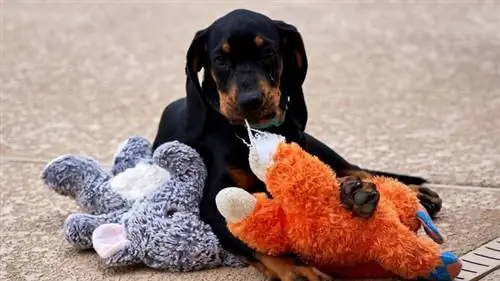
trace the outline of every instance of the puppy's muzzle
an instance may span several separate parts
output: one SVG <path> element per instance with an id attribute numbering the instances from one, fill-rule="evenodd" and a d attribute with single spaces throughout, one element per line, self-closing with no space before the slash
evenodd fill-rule
<path id="1" fill-rule="evenodd" d="M 264 100 L 263 94 L 259 91 L 251 91 L 249 92 L 241 93 L 237 95 L 237 97 L 236 101 L 238 106 L 245 111 L 251 111 L 258 110 L 261 106 L 263 104 Z"/>

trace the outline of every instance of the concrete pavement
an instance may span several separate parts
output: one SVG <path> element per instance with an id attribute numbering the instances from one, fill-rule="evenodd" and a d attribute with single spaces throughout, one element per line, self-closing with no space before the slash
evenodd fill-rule
<path id="1" fill-rule="evenodd" d="M 429 177 L 445 200 L 442 213 L 437 222 L 448 240 L 443 247 L 462 254 L 500 236 L 500 176 L 500 71 L 500 5 L 491 1 L 405 4 L 399 3 L 355 4 L 350 1 L 295 3 L 256 1 L 249 3 L 224 1 L 208 4 L 161 1 L 83 1 L 10 1 L 2 4 L 1 81 L 0 193 L 1 197 L 0 230 L 0 280 L 7 280 L 184 280 L 264 280 L 253 268 L 236 270 L 222 269 L 180 275 L 159 273 L 143 268 L 111 270 L 100 265 L 92 253 L 79 253 L 70 249 L 58 233 L 65 217 L 76 210 L 74 203 L 43 189 L 38 177 L 44 162 L 62 153 L 86 153 L 108 163 L 118 142 L 133 133 L 153 138 L 161 111 L 166 103 L 184 94 L 184 59 L 186 50 L 194 33 L 231 9 L 242 7 L 254 9 L 296 25 L 303 34 L 309 57 L 310 67 L 305 87 L 310 113 L 309 131 L 332 146 L 349 160 L 366 167 Z M 492 281 L 498 279 L 497 273 L 483 279 Z"/>

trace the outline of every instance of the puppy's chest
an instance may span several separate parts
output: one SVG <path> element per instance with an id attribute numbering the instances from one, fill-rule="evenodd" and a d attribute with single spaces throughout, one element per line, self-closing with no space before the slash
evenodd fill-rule
<path id="1" fill-rule="evenodd" d="M 242 188 L 250 192 L 265 192 L 265 184 L 256 177 L 250 168 L 248 157 L 248 149 L 240 139 L 228 139 L 228 142 L 220 148 L 218 155 L 220 162 L 216 161 L 223 164 L 224 173 L 232 186 Z"/>
<path id="2" fill-rule="evenodd" d="M 261 192 L 265 191 L 265 187 L 264 183 L 257 178 L 252 171 L 249 166 L 248 162 L 247 157 L 242 158 L 244 159 L 233 158 L 232 161 L 228 161 L 228 163 L 226 166 L 226 173 L 231 181 L 233 182 L 236 187 L 242 188 L 250 192 Z"/>
<path id="3" fill-rule="evenodd" d="M 242 188 L 250 192 L 261 192 L 265 190 L 265 186 L 252 172 L 249 167 L 240 167 L 232 165 L 228 165 L 226 171 L 229 177 L 234 183 L 237 187 Z"/>

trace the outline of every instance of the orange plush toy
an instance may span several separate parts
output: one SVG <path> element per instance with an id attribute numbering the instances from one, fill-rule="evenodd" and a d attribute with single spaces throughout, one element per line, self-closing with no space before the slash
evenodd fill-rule
<path id="1" fill-rule="evenodd" d="M 418 278 L 443 281 L 453 280 L 461 270 L 461 262 L 452 252 L 440 252 L 438 243 L 442 243 L 442 238 L 426 211 L 420 205 L 415 193 L 395 179 L 376 177 L 368 181 L 354 178 L 337 179 L 335 173 L 328 166 L 293 143 L 286 143 L 283 137 L 269 133 L 259 132 L 254 136 L 250 133 L 250 168 L 265 183 L 272 199 L 264 194 L 251 194 L 239 188 L 225 188 L 218 194 L 216 200 L 218 209 L 227 220 L 230 231 L 249 246 L 260 252 L 272 255 L 294 253 L 310 264 L 331 275 L 347 278 L 377 278 L 394 276 L 409 279 Z M 433 240 L 416 235 L 416 231 L 423 225 L 425 231 Z M 356 204 L 368 201 L 372 204 Z"/>

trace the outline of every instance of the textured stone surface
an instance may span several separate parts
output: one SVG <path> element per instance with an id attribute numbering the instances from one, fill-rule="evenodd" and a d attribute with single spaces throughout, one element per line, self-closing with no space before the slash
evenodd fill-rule
<path id="1" fill-rule="evenodd" d="M 61 238 L 59 231 L 63 219 L 76 209 L 72 202 L 43 189 L 38 179 L 42 164 L 16 163 L 16 161 L 38 163 L 63 153 L 85 153 L 104 161 L 109 160 L 119 140 L 134 134 L 153 138 L 161 111 L 167 102 L 184 95 L 184 59 L 186 50 L 194 33 L 231 9 L 241 7 L 252 8 L 296 25 L 303 34 L 311 66 L 305 86 L 310 115 L 308 131 L 326 142 L 352 162 L 371 168 L 429 176 L 435 183 L 500 187 L 500 16 L 500 4 L 489 1 L 450 1 L 446 3 L 397 4 L 382 0 L 375 4 L 354 4 L 350 1 L 288 3 L 259 0 L 244 4 L 227 1 L 207 4 L 193 3 L 166 3 L 174 1 L 130 1 L 125 4 L 114 1 L 83 1 L 7 1 L 1 5 L 0 146 L 0 259 L 0 280 L 164 280 L 264 280 L 253 268 L 238 270 L 223 269 L 182 275 L 163 274 L 141 268 L 115 271 L 103 268 L 91 253 L 79 253 L 70 249 Z M 448 240 L 444 247 L 462 254 L 500 235 L 500 189 L 454 188 L 438 188 L 446 202 L 438 223 Z M 497 273 L 484 278 L 491 281 L 499 279 Z"/>
<path id="2" fill-rule="evenodd" d="M 0 280 L 20 281 L 25 280 L 49 281 L 78 280 L 120 280 L 124 281 L 133 280 L 247 280 L 263 280 L 262 276 L 253 268 L 237 269 L 221 269 L 185 274 L 173 274 L 161 273 L 141 267 L 116 270 L 103 267 L 92 252 L 79 252 L 72 249 L 63 239 L 60 231 L 63 221 L 69 214 L 78 210 L 72 201 L 44 188 L 39 178 L 43 164 L 2 163 L 0 169 L 1 198 L 2 202 L 0 217 Z M 487 242 L 500 235 L 500 189 L 480 189 L 468 190 L 462 189 L 436 188 L 446 198 L 441 215 L 436 222 L 446 240 L 443 249 L 453 250 L 459 254 L 463 254 Z"/>
<path id="3" fill-rule="evenodd" d="M 496 270 L 495 272 L 491 273 L 482 279 L 482 281 L 496 281 L 500 280 L 500 270 Z"/>
<path id="4" fill-rule="evenodd" d="M 116 142 L 131 134 L 140 134 L 153 137 L 162 108 L 169 101 L 184 94 L 184 78 L 183 65 L 186 48 L 195 32 L 232 8 L 249 7 L 294 24 L 302 31 L 309 57 L 310 69 L 305 87 L 310 113 L 308 130 L 329 144 L 351 161 L 367 167 L 429 176 L 436 182 L 498 186 L 500 182 L 497 171 L 500 167 L 500 19 L 500 6 L 496 4 L 453 3 L 429 4 L 399 4 L 395 3 L 361 4 L 339 3 L 289 4 L 258 0 L 251 4 L 224 3 L 196 4 L 134 2 L 122 5 L 112 2 L 78 4 L 74 1 L 64 4 L 31 2 L 22 4 L 4 3 L 2 81 L 2 135 L 0 146 L 2 155 L 45 158 L 64 152 L 94 153 L 98 157 L 108 160 Z"/>
<path id="5" fill-rule="evenodd" d="M 260 273 L 254 269 L 249 267 L 244 269 L 222 269 L 183 274 L 174 274 L 162 273 L 142 267 L 133 267 L 117 269 L 109 269 L 99 262 L 95 254 L 90 251 L 81 252 L 73 249 L 65 242 L 61 232 L 61 227 L 67 215 L 79 210 L 72 200 L 61 196 L 45 188 L 39 178 L 44 165 L 32 164 L 2 164 L 0 168 L 0 179 L 2 204 L 0 215 L 0 280 L 18 281 L 31 280 L 41 281 L 92 280 L 119 280 L 123 281 L 142 280 L 164 280 L 168 281 L 181 280 L 262 280 Z"/>

